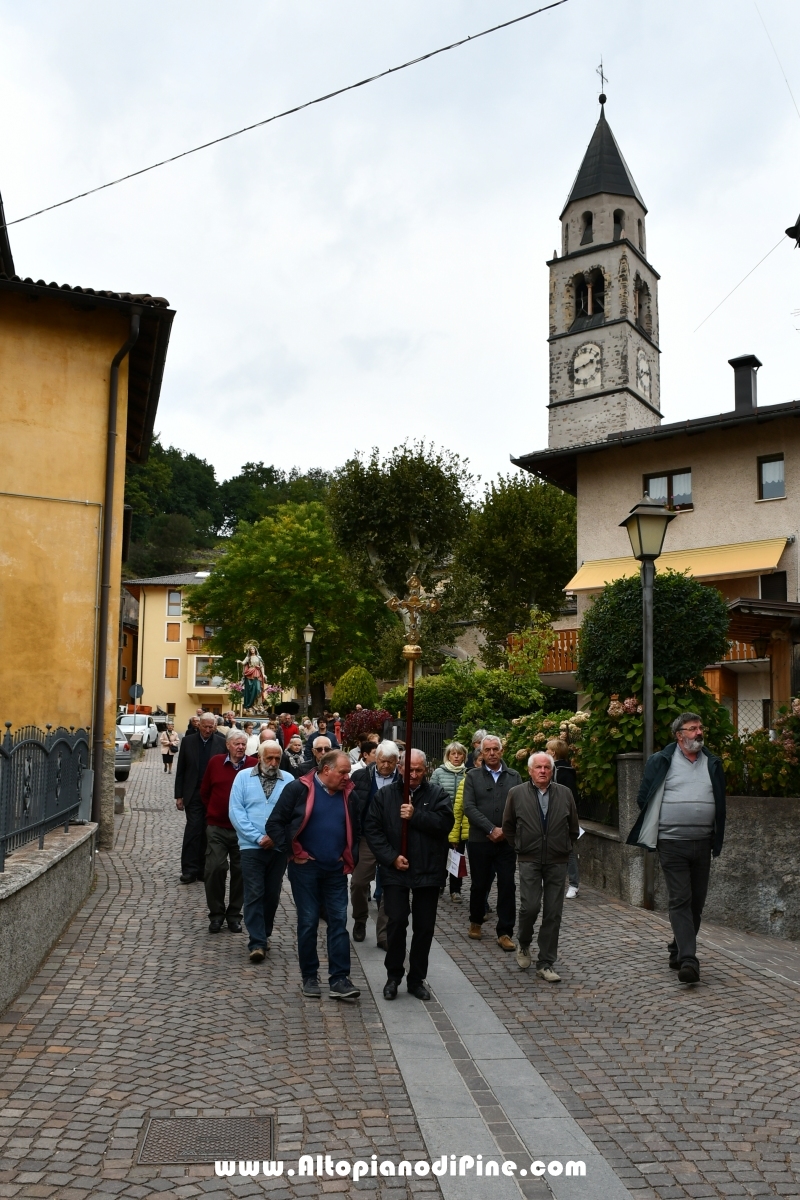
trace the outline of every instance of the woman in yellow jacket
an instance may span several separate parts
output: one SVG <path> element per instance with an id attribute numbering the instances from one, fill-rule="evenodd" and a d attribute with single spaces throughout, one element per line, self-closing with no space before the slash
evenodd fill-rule
<path id="1" fill-rule="evenodd" d="M 459 782 L 456 791 L 454 801 L 454 823 L 449 836 L 449 843 L 463 855 L 469 834 L 469 822 L 463 811 L 463 802 L 465 779 L 465 774 Z M 450 898 L 453 903 L 462 903 L 461 893 L 462 879 L 449 874 L 449 880 Z M 475 751 L 474 765 L 478 767 L 482 765 L 482 758 L 479 751 Z"/>

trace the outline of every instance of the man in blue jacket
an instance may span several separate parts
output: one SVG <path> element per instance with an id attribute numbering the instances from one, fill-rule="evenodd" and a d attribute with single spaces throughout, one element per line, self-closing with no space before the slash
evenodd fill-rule
<path id="1" fill-rule="evenodd" d="M 696 941 L 708 888 L 711 857 L 719 856 L 723 843 L 725 819 L 725 777 L 721 760 L 704 747 L 702 718 L 697 713 L 685 712 L 672 723 L 672 731 L 677 741 L 648 758 L 637 800 L 641 812 L 627 840 L 628 844 L 639 845 L 651 850 L 657 849 L 669 896 L 669 915 L 674 937 L 668 948 L 670 968 L 677 969 L 679 982 L 693 984 L 700 980 Z"/>

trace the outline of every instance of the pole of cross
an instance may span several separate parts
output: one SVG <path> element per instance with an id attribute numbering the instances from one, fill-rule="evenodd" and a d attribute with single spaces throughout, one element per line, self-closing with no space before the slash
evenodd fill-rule
<path id="1" fill-rule="evenodd" d="M 407 619 L 407 642 L 403 648 L 402 654 L 407 663 L 407 696 L 405 742 L 403 804 L 410 803 L 410 772 L 413 730 L 416 665 L 422 654 L 419 638 L 421 615 L 437 612 L 441 606 L 437 598 L 423 596 L 421 580 L 414 574 L 408 580 L 409 595 L 402 601 L 393 595 L 386 603 L 392 611 L 402 613 Z M 408 819 L 401 819 L 401 855 L 407 858 L 408 828 Z"/>

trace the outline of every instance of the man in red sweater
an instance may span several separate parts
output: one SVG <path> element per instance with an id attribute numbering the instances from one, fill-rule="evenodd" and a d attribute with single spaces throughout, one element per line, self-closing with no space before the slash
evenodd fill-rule
<path id="1" fill-rule="evenodd" d="M 246 755 L 247 735 L 235 727 L 229 731 L 226 741 L 227 753 L 213 756 L 209 761 L 202 779 L 200 794 L 206 812 L 207 830 L 207 844 L 205 866 L 205 887 L 210 919 L 209 933 L 218 933 L 226 921 L 231 932 L 242 932 L 243 883 L 237 835 L 229 819 L 228 811 L 230 794 L 239 770 L 256 765 L 258 759 Z M 230 888 L 227 909 L 225 902 L 226 879 L 230 862 Z"/>

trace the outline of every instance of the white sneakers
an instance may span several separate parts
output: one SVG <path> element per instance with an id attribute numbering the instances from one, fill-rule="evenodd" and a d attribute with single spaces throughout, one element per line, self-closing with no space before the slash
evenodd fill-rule
<path id="1" fill-rule="evenodd" d="M 561 982 L 561 977 L 550 967 L 543 967 L 536 970 L 537 976 L 548 982 L 552 983 Z"/>
<path id="2" fill-rule="evenodd" d="M 579 888 L 570 884 L 566 892 L 566 898 L 571 899 L 575 898 L 578 894 Z"/>
<path id="3" fill-rule="evenodd" d="M 522 970 L 529 968 L 531 964 L 531 957 L 529 952 L 529 948 L 518 945 L 515 956 L 517 964 Z"/>

